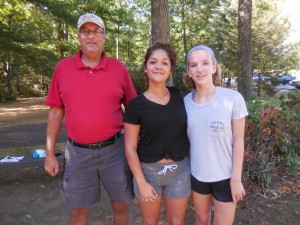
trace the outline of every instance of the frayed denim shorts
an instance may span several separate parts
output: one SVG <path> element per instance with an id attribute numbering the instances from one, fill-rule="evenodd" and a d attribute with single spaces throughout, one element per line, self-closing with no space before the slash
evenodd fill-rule
<path id="1" fill-rule="evenodd" d="M 141 163 L 141 165 L 146 181 L 154 187 L 158 195 L 177 199 L 187 197 L 191 194 L 191 181 L 190 162 L 189 157 L 185 157 L 182 161 L 177 161 L 166 163 Z M 141 198 L 140 192 L 135 179 L 134 180 L 134 190 L 136 197 Z"/>

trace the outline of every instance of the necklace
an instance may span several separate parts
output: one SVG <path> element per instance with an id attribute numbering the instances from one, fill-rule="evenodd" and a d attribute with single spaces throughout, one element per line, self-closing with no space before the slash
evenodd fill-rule
<path id="1" fill-rule="evenodd" d="M 148 90 L 149 91 L 144 92 L 144 96 L 149 100 L 158 104 L 166 105 L 169 101 L 170 97 L 170 94 L 168 90 L 166 90 L 166 92 L 162 95 L 158 95 L 153 93 Z"/>
<path id="2" fill-rule="evenodd" d="M 166 97 L 169 93 L 167 91 L 164 95 L 158 96 L 160 95 L 156 95 L 152 93 L 148 92 L 148 95 L 152 96 L 150 97 L 160 98 L 161 99 Z"/>
<path id="3" fill-rule="evenodd" d="M 148 90 L 144 93 L 147 94 L 149 96 L 157 98 L 164 98 L 169 95 L 169 91 L 167 90 L 164 91 L 166 92 L 162 95 L 159 95 L 155 93 L 151 92 Z"/>

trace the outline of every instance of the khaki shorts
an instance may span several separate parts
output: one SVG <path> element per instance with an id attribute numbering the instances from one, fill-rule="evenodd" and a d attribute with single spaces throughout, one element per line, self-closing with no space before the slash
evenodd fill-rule
<path id="1" fill-rule="evenodd" d="M 169 163 L 141 163 L 142 168 L 146 181 L 154 187 L 156 191 L 159 196 L 164 196 L 170 198 L 175 198 L 177 199 L 187 197 L 191 194 L 191 180 L 190 165 L 190 161 L 188 157 L 185 157 L 182 161 L 178 161 Z M 134 178 L 134 190 L 135 194 L 139 199 L 141 196 L 136 182 Z"/>
<path id="2" fill-rule="evenodd" d="M 125 157 L 124 148 L 124 136 L 122 136 L 113 144 L 98 150 L 92 150 L 90 149 L 77 147 L 68 142 L 65 149 L 65 169 L 63 179 L 63 188 L 66 201 L 69 208 L 82 208 L 91 206 L 101 200 L 101 184 L 102 184 L 107 193 L 110 200 L 123 201 L 121 202 L 129 203 L 134 197 L 133 191 L 132 176 Z"/>

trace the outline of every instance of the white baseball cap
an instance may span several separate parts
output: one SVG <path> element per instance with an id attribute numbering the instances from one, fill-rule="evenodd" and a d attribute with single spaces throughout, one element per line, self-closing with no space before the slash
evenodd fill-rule
<path id="1" fill-rule="evenodd" d="M 101 18 L 94 14 L 90 13 L 86 13 L 86 14 L 80 16 L 78 22 L 78 29 L 84 24 L 88 22 L 94 23 L 100 27 L 102 27 L 105 31 L 105 26 L 103 20 Z"/>

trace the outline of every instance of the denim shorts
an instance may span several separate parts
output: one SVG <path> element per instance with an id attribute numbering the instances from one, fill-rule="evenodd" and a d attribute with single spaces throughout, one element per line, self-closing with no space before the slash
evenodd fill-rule
<path id="1" fill-rule="evenodd" d="M 221 202 L 232 202 L 233 200 L 231 192 L 230 181 L 230 179 L 227 179 L 215 182 L 202 182 L 198 180 L 193 176 L 192 177 L 192 182 L 191 180 L 192 190 L 200 194 L 206 195 L 211 194 L 212 194 L 215 199 Z"/>
<path id="2" fill-rule="evenodd" d="M 77 147 L 68 142 L 65 149 L 65 169 L 63 179 L 63 188 L 67 206 L 70 208 L 82 208 L 91 206 L 100 201 L 101 195 L 101 183 L 111 200 L 121 201 L 129 204 L 134 197 L 133 190 L 132 174 L 128 166 L 124 150 L 124 136 L 122 136 L 113 144 L 98 150 L 92 150 L 90 149 Z"/>
<path id="3" fill-rule="evenodd" d="M 188 157 L 186 157 L 181 161 L 176 161 L 168 163 L 141 163 L 142 168 L 146 181 L 154 187 L 156 191 L 159 196 L 164 196 L 170 198 L 175 198 L 177 199 L 187 197 L 191 194 L 191 184 L 190 165 L 190 161 Z M 141 196 L 136 182 L 134 178 L 134 190 L 135 194 L 139 199 Z"/>

